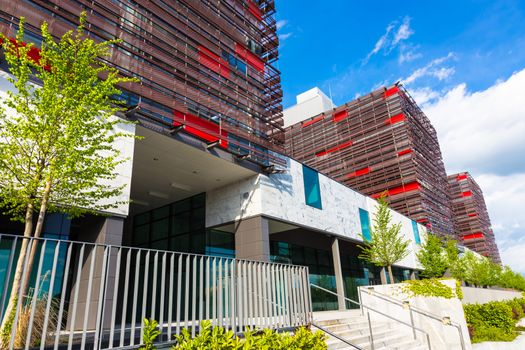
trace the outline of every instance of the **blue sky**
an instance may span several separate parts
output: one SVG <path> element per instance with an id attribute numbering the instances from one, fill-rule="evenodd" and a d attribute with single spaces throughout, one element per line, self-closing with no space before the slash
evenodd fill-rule
<path id="1" fill-rule="evenodd" d="M 308 1 L 278 0 L 276 5 L 281 43 L 279 67 L 282 73 L 285 108 L 295 102 L 295 95 L 316 85 L 327 91 L 330 83 L 334 100 L 338 104 L 351 100 L 357 94 L 364 94 L 378 85 L 389 84 L 410 76 L 415 70 L 452 53 L 451 57 L 436 67 L 453 69 L 437 77 L 438 73 L 420 78 L 415 83 L 442 89 L 458 82 L 465 82 L 474 90 L 486 88 L 499 79 L 507 77 L 515 70 L 520 68 L 525 59 L 525 1 L 435 1 L 432 6 L 429 1 L 383 1 L 379 2 L 339 0 L 319 1 Z M 390 25 L 391 29 L 384 46 L 366 60 Z"/>
<path id="2" fill-rule="evenodd" d="M 482 187 L 504 263 L 511 265 L 514 269 L 525 273 L 525 174 L 525 1 L 433 1 L 383 1 L 379 2 L 338 0 L 312 1 L 277 0 L 278 31 L 281 43 L 278 67 L 281 71 L 284 96 L 284 108 L 294 104 L 296 95 L 316 86 L 332 96 L 337 105 L 349 101 L 378 87 L 402 81 L 430 119 L 437 130 L 447 172 L 470 171 Z"/>

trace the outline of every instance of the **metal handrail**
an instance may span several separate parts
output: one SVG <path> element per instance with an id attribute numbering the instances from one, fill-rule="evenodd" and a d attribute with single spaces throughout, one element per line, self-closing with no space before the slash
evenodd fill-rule
<path id="1" fill-rule="evenodd" d="M 419 328 L 402 320 L 396 318 L 383 312 L 368 306 L 364 305 L 361 303 L 343 296 L 345 300 L 356 305 L 360 306 L 360 308 L 365 308 L 371 311 L 375 312 L 392 320 L 396 322 L 404 325 L 409 327 L 413 330 L 414 334 L 414 339 L 416 339 L 415 332 L 416 330 L 422 333 L 426 336 L 428 348 L 431 350 L 430 338 L 428 333 L 422 329 Z M 314 284 L 310 282 L 310 286 L 339 297 L 339 295 L 334 292 Z M 370 319 L 368 311 L 367 310 L 368 321 L 370 333 L 371 346 L 372 350 L 374 350 L 374 346 L 372 330 Z"/>
<path id="2" fill-rule="evenodd" d="M 349 345 L 358 350 L 364 350 L 364 348 L 362 348 L 356 345 L 341 337 L 325 328 L 315 323 L 310 324 L 333 337 L 346 344 Z"/>
<path id="3" fill-rule="evenodd" d="M 451 320 L 450 317 L 440 317 L 427 311 L 411 305 L 408 301 L 404 302 L 386 294 L 376 291 L 373 287 L 369 287 L 364 290 L 369 294 L 374 294 L 374 296 L 378 298 L 399 306 L 403 307 L 403 308 L 407 307 L 410 313 L 411 318 L 412 320 L 412 311 L 429 318 L 438 321 L 444 325 L 451 326 L 457 329 L 459 336 L 461 344 L 462 349 L 465 350 L 465 344 L 461 325 Z M 362 288 L 359 288 L 359 296 L 362 301 L 361 294 Z"/>

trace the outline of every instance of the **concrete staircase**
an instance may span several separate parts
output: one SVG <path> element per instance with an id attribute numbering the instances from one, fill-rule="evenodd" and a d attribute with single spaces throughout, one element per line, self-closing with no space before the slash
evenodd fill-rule
<path id="1" fill-rule="evenodd" d="M 370 341 L 370 332 L 367 317 L 361 315 L 360 310 L 351 310 L 342 312 L 337 311 L 333 312 L 318 312 L 314 313 L 314 323 L 344 339 L 364 349 L 372 349 Z M 413 339 L 411 328 L 398 324 L 385 318 L 385 322 L 372 321 L 372 331 L 374 342 L 374 350 L 427 350 L 428 348 L 426 341 Z M 327 342 L 329 350 L 340 349 L 356 349 L 332 336 L 329 336 Z M 316 330 L 314 326 L 312 330 Z"/>

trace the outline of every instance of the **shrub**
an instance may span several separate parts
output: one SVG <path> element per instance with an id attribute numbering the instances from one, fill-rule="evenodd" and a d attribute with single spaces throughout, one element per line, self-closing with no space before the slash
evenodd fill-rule
<path id="1" fill-rule="evenodd" d="M 475 343 L 485 341 L 512 341 L 517 335 L 515 324 L 518 316 L 523 314 L 522 302 L 525 302 L 525 300 L 519 300 L 515 299 L 510 301 L 498 301 L 481 304 L 470 304 L 464 305 L 464 311 L 472 342 Z"/>
<path id="2" fill-rule="evenodd" d="M 183 329 L 181 334 L 175 338 L 177 342 L 173 347 L 172 350 L 182 349 L 186 350 L 217 349 L 231 350 L 236 349 L 266 349 L 319 350 L 326 350 L 327 346 L 325 342 L 326 337 L 321 331 L 313 333 L 309 330 L 305 328 L 298 328 L 294 334 L 286 333 L 278 333 L 273 330 L 266 329 L 262 331 L 251 331 L 249 330 L 244 333 L 244 338 L 240 338 L 234 334 L 232 330 L 226 330 L 221 327 L 212 327 L 211 321 L 202 321 L 199 333 L 192 339 L 190 333 L 187 329 Z"/>
<path id="3" fill-rule="evenodd" d="M 156 339 L 160 334 L 160 332 L 158 329 L 158 324 L 156 320 L 146 318 L 145 320 L 144 318 L 144 329 L 143 340 L 144 344 L 138 349 L 141 350 L 155 350 L 156 348 L 153 344 Z"/>
<path id="4" fill-rule="evenodd" d="M 453 289 L 444 284 L 438 279 L 434 278 L 418 280 L 409 280 L 405 281 L 402 290 L 406 293 L 412 296 L 442 297 L 448 299 L 453 298 L 456 296 L 453 291 Z"/>
<path id="5" fill-rule="evenodd" d="M 487 341 L 511 341 L 516 338 L 516 334 L 512 333 L 503 333 L 499 328 L 495 327 L 483 327 L 476 330 L 473 335 L 472 339 L 472 343 L 477 343 Z"/>
<path id="6" fill-rule="evenodd" d="M 458 280 L 456 280 L 456 295 L 458 299 L 463 300 L 463 292 L 461 286 L 461 282 Z"/>

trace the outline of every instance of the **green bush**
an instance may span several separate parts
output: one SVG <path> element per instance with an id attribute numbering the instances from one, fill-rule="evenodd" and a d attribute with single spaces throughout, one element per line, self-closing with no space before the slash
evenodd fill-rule
<path id="1" fill-rule="evenodd" d="M 488 341 L 511 341 L 517 336 L 516 327 L 515 328 L 516 321 L 524 316 L 523 306 L 525 303 L 525 299 L 513 299 L 515 300 L 490 302 L 483 304 L 470 304 L 464 305 L 464 310 L 465 316 L 471 335 L 471 339 L 473 343 Z"/>
<path id="2" fill-rule="evenodd" d="M 471 339 L 472 343 L 477 343 L 487 341 L 505 341 L 510 342 L 516 338 L 516 333 L 503 333 L 499 328 L 493 327 L 487 327 L 483 328 L 478 328 Z"/>
<path id="3" fill-rule="evenodd" d="M 525 316 L 525 299 L 521 298 L 517 298 L 507 301 L 508 305 L 512 308 L 513 317 L 515 320 L 519 320 Z"/>
<path id="4" fill-rule="evenodd" d="M 245 332 L 243 338 L 239 338 L 232 331 L 228 331 L 221 327 L 212 327 L 211 321 L 202 321 L 199 333 L 192 340 L 190 332 L 186 329 L 183 329 L 182 333 L 176 337 L 177 344 L 173 346 L 173 350 L 181 349 L 186 350 L 215 349 L 227 350 L 242 349 L 261 349 L 274 350 L 285 349 L 300 350 L 304 349 L 309 350 L 326 350 L 327 346 L 325 341 L 327 337 L 321 332 L 317 332 L 313 333 L 309 330 L 305 328 L 298 328 L 294 334 L 286 333 L 278 333 L 273 330 L 266 329 L 258 332 L 252 331 Z"/>
<path id="5" fill-rule="evenodd" d="M 157 348 L 153 345 L 156 338 L 160 335 L 160 331 L 158 329 L 158 324 L 156 320 L 144 318 L 144 326 L 143 345 L 138 349 L 141 350 L 154 350 Z"/>
<path id="6" fill-rule="evenodd" d="M 456 280 L 456 295 L 458 299 L 463 300 L 463 292 L 461 286 L 461 282 L 458 280 Z"/>
<path id="7" fill-rule="evenodd" d="M 410 280 L 404 281 L 404 284 L 402 288 L 403 292 L 404 292 L 412 296 L 441 297 L 448 299 L 456 297 L 454 293 L 453 289 L 442 283 L 439 279 L 435 278 L 428 278 L 430 279 L 416 280 Z"/>

